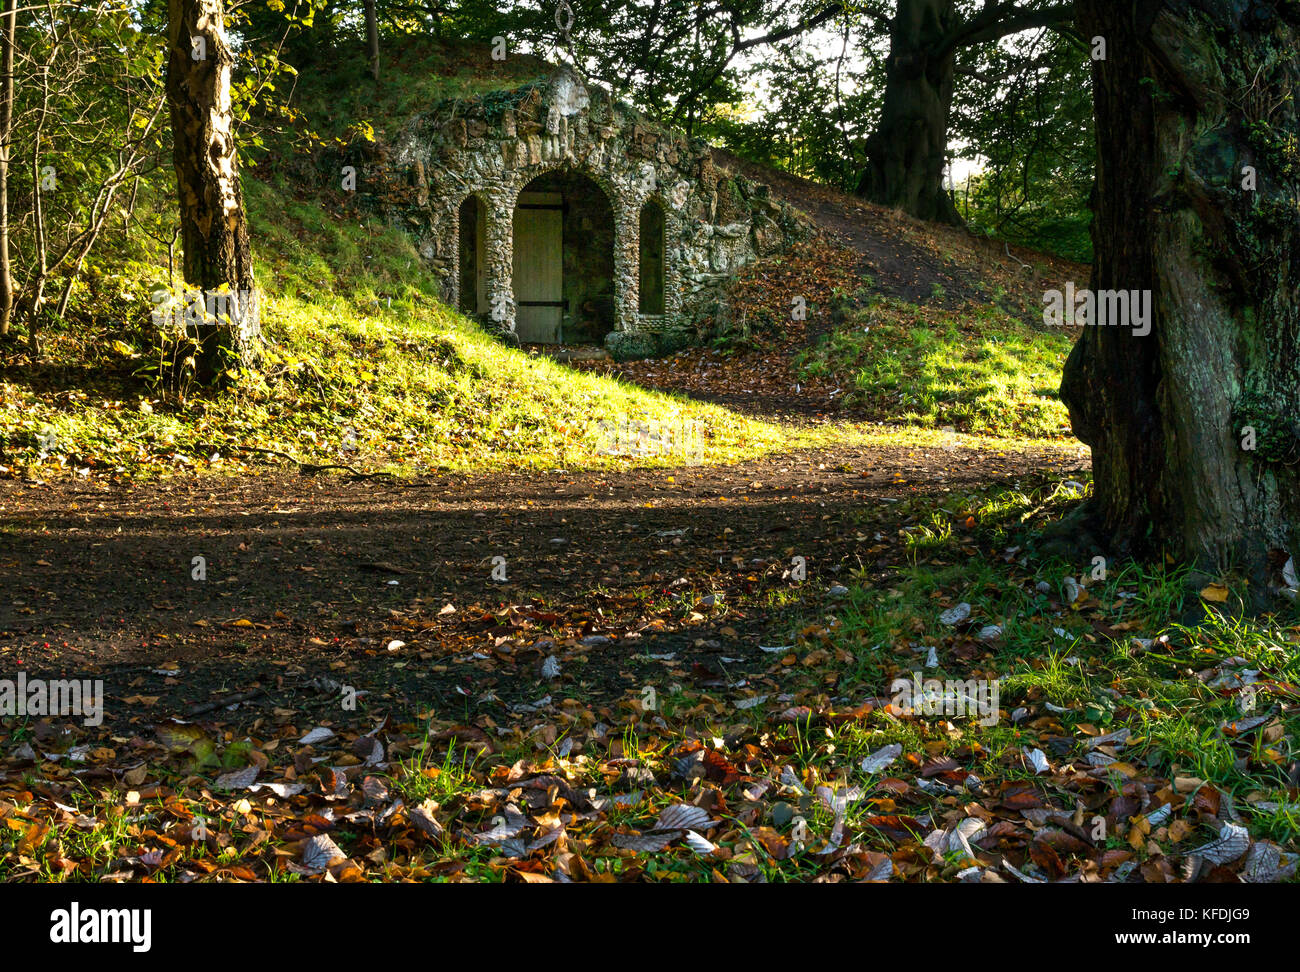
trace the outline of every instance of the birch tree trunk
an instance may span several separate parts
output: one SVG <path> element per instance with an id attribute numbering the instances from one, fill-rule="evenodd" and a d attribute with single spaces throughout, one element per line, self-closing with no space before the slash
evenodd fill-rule
<path id="1" fill-rule="evenodd" d="M 190 329 L 200 348 L 201 376 L 208 379 L 248 359 L 260 339 L 259 306 L 238 168 L 238 154 L 234 137 L 230 87 L 233 58 L 227 43 L 222 0 L 169 0 L 170 59 L 168 63 L 167 90 L 173 130 L 175 167 L 183 246 L 183 273 L 186 283 L 199 291 L 205 313 L 197 327 L 191 315 Z"/>
<path id="2" fill-rule="evenodd" d="M 0 336 L 8 335 L 14 307 L 14 288 L 10 260 L 9 208 L 8 191 L 14 100 L 14 65 L 18 0 L 5 0 L 3 14 L 0 18 L 0 71 L 4 75 L 0 80 Z"/>

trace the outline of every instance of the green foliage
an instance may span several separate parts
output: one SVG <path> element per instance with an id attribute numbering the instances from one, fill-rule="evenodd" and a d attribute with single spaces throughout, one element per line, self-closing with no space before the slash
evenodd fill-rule
<path id="1" fill-rule="evenodd" d="M 163 71 L 164 43 L 136 28 L 130 5 L 120 0 L 101 0 L 93 5 L 27 8 L 19 18 L 16 40 L 14 129 L 10 136 L 11 156 L 8 172 L 9 242 L 19 306 L 25 308 L 29 333 L 54 306 L 47 291 L 63 283 L 81 269 L 107 223 L 115 217 L 130 220 L 134 186 L 158 170 L 164 149 Z"/>
<path id="2" fill-rule="evenodd" d="M 855 51 L 860 41 L 848 25 L 843 25 L 835 44 L 824 49 L 794 41 L 778 45 L 762 62 L 745 73 L 749 91 L 764 91 L 763 100 L 718 107 L 702 122 L 700 133 L 744 158 L 848 191 L 854 187 L 861 162 L 858 145 L 868 132 L 877 112 L 880 90 L 872 85 L 871 67 L 861 68 Z"/>
<path id="3" fill-rule="evenodd" d="M 950 138 L 961 145 L 963 157 L 984 159 L 983 169 L 957 188 L 957 208 L 973 229 L 1016 243 L 1085 263 L 1092 257 L 1090 197 L 1095 151 L 1092 126 L 1091 84 L 1087 60 L 1074 41 L 1049 34 L 973 49 L 965 53 L 962 69 L 971 78 L 956 88 Z"/>
<path id="4" fill-rule="evenodd" d="M 735 45 L 743 38 L 748 40 L 807 22 L 825 7 L 814 0 L 735 0 L 724 4 L 706 5 L 690 0 L 620 0 L 614 3 L 589 6 L 582 10 L 573 32 L 576 50 L 594 76 L 658 120 L 684 129 L 690 136 L 701 133 L 700 123 L 708 123 L 744 100 L 746 66 Z"/>

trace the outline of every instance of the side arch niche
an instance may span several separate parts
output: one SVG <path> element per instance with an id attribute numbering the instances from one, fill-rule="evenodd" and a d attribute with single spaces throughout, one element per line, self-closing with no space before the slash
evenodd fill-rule
<path id="1" fill-rule="evenodd" d="M 663 206 L 654 198 L 643 203 L 639 213 L 638 294 L 638 314 L 645 316 L 663 316 L 666 312 L 666 222 Z"/>
<path id="2" fill-rule="evenodd" d="M 487 207 L 477 195 L 471 194 L 460 204 L 458 216 L 458 241 L 457 252 L 458 260 L 457 283 L 458 309 L 467 314 L 479 315 L 488 313 L 487 282 L 487 272 L 485 255 Z"/>

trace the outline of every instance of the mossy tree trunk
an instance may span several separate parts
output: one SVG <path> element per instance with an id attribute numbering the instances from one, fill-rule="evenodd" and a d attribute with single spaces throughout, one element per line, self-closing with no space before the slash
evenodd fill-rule
<path id="1" fill-rule="evenodd" d="M 1259 604 L 1282 582 L 1282 567 L 1299 548 L 1294 529 L 1300 522 L 1300 231 L 1300 137 L 1295 96 L 1300 93 L 1300 3 L 1227 3 L 1217 0 L 1077 0 L 1078 24 L 1085 38 L 1106 38 L 1106 58 L 1093 63 L 1098 158 L 1092 290 L 1151 290 L 1152 326 L 1148 336 L 1124 326 L 1088 326 L 1067 361 L 1061 390 L 1078 437 L 1092 447 L 1096 494 L 1082 513 L 1092 532 L 1120 553 L 1241 569 L 1250 577 Z"/>
<path id="2" fill-rule="evenodd" d="M 182 231 L 184 280 L 203 294 L 202 305 L 210 311 L 190 327 L 200 349 L 200 375 L 208 379 L 247 359 L 260 338 L 259 305 L 238 167 L 230 90 L 233 59 L 227 41 L 222 0 L 169 0 L 169 57 L 167 85 L 174 144 L 173 149 Z"/>

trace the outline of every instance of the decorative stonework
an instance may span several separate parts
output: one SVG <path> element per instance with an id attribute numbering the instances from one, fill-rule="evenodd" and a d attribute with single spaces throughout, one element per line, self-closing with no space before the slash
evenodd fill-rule
<path id="1" fill-rule="evenodd" d="M 486 206 L 481 258 L 486 276 L 486 306 L 474 309 L 506 331 L 513 331 L 518 312 L 513 283 L 515 206 L 526 186 L 551 172 L 581 173 L 605 194 L 613 214 L 613 329 L 605 340 L 610 349 L 682 346 L 694 323 L 721 299 L 726 281 L 747 262 L 781 251 L 807 227 L 794 210 L 770 200 L 766 189 L 717 167 L 707 145 L 658 128 L 633 109 L 615 101 L 606 89 L 587 85 L 572 69 L 560 68 L 546 81 L 465 101 L 447 102 L 410 122 L 395 146 L 390 163 L 407 171 L 415 205 L 401 214 L 418 239 L 418 249 L 440 277 L 448 303 L 460 304 L 461 204 L 472 194 Z M 663 314 L 639 314 L 641 209 L 649 201 L 662 207 L 664 234 L 662 253 Z M 645 334 L 647 341 L 618 337 Z"/>

